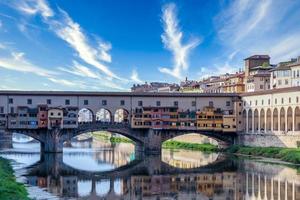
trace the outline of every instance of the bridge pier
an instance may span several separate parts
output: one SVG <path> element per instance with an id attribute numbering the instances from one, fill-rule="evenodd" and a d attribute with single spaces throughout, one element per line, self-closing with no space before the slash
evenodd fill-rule
<path id="1" fill-rule="evenodd" d="M 63 151 L 63 138 L 62 140 L 63 135 L 62 130 L 61 130 L 57 128 L 55 129 L 47 130 L 47 131 L 40 133 L 41 141 L 40 139 L 41 145 L 41 152 L 44 153 L 62 153 Z"/>
<path id="2" fill-rule="evenodd" d="M 162 144 L 162 132 L 161 130 L 157 130 L 149 129 L 147 132 L 147 136 L 144 143 L 144 147 L 143 149 L 146 154 L 161 154 Z"/>

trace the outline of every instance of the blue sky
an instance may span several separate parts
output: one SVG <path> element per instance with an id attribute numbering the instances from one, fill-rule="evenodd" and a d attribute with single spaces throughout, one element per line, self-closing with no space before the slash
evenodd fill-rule
<path id="1" fill-rule="evenodd" d="M 154 0 L 148 1 L 144 0 L 91 0 L 87 1 L 79 0 L 0 0 L 0 89 L 41 90 L 86 90 L 111 91 L 128 90 L 132 84 L 155 81 L 174 82 L 178 83 L 186 77 L 198 80 L 206 76 L 237 71 L 243 67 L 243 59 L 253 54 L 269 54 L 273 64 L 300 55 L 300 1 L 292 0 L 204 0 L 180 0 L 176 1 Z"/>

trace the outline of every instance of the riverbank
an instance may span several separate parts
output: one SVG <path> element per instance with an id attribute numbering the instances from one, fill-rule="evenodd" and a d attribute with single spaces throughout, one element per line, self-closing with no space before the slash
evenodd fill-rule
<path id="1" fill-rule="evenodd" d="M 93 137 L 95 137 L 97 139 L 108 141 L 110 141 L 112 143 L 133 143 L 133 141 L 127 138 L 123 137 L 119 137 L 113 136 L 109 133 L 103 132 L 94 132 L 96 133 L 92 133 Z"/>
<path id="2" fill-rule="evenodd" d="M 25 200 L 29 199 L 28 194 L 23 184 L 16 182 L 16 179 L 13 173 L 13 170 L 11 166 L 10 161 L 1 157 L 0 158 L 0 199 L 3 200 Z"/>
<path id="3" fill-rule="evenodd" d="M 296 164 L 300 164 L 300 149 L 290 148 L 270 147 L 258 147 L 240 146 L 235 145 L 230 147 L 226 150 L 229 153 L 246 155 L 251 156 L 259 156 L 269 158 L 273 158 L 292 163 Z"/>
<path id="4" fill-rule="evenodd" d="M 208 152 L 214 152 L 218 151 L 218 147 L 215 145 L 210 144 L 206 143 L 202 144 L 196 143 L 190 143 L 178 141 L 167 141 L 163 143 L 162 147 L 168 149 L 179 149 L 194 150 Z"/>

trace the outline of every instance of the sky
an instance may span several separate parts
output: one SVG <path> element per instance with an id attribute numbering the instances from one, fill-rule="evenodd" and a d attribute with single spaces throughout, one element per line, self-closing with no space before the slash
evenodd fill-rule
<path id="1" fill-rule="evenodd" d="M 194 80 L 199 80 L 210 75 L 216 75 L 226 73 L 233 73 L 243 68 L 243 59 L 255 54 L 270 54 L 272 64 L 289 60 L 300 55 L 300 1 L 294 0 L 178 0 L 171 1 L 157 0 L 40 0 L 0 0 L 0 89 L 5 90 L 75 90 L 98 91 L 128 91 L 133 84 L 141 84 L 147 82 L 162 82 L 179 83 L 186 78 Z"/>

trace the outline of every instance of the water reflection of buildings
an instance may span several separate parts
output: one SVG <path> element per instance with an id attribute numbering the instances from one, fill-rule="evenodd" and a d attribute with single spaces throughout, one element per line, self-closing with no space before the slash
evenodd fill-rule
<path id="1" fill-rule="evenodd" d="M 172 166 L 180 168 L 195 168 L 206 165 L 213 162 L 217 160 L 218 156 L 218 154 L 214 153 L 206 153 L 198 151 L 187 151 L 183 150 L 177 151 L 172 150 L 164 149 L 162 155 L 162 161 L 167 163 Z"/>
<path id="2" fill-rule="evenodd" d="M 239 164 L 240 170 L 225 168 L 219 172 L 203 172 L 201 169 L 190 172 L 183 170 L 177 172 L 167 169 L 155 171 L 152 173 L 144 169 L 150 168 L 147 163 L 143 163 L 144 170 L 138 170 L 137 168 L 127 171 L 125 175 L 121 171 L 107 176 L 95 175 L 84 175 L 80 172 L 63 170 L 58 173 L 48 173 L 38 170 L 39 173 L 28 176 L 28 184 L 38 186 L 46 189 L 52 193 L 65 198 L 94 199 L 177 199 L 226 200 L 300 200 L 300 178 L 297 174 L 296 170 L 279 166 L 269 166 L 261 171 L 257 171 L 256 167 L 248 168 L 247 163 Z M 283 172 L 278 174 L 276 170 Z"/>

